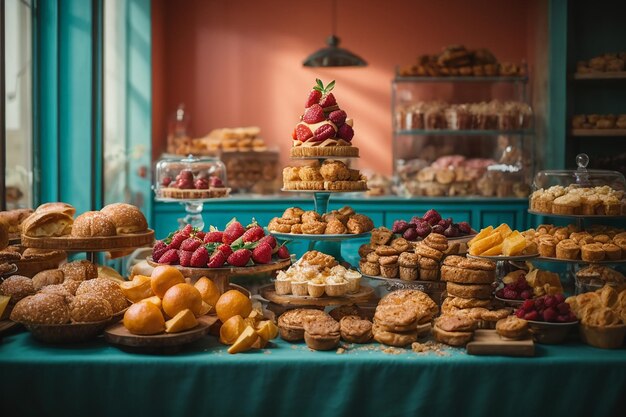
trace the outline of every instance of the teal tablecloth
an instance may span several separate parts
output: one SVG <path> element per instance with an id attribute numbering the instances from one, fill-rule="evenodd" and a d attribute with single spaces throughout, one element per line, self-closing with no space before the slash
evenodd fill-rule
<path id="1" fill-rule="evenodd" d="M 175 355 L 165 356 L 126 353 L 99 340 L 87 344 L 59 347 L 39 344 L 27 332 L 5 337 L 0 344 L 0 407 L 2 416 L 158 416 L 199 415 L 248 416 L 407 416 L 623 416 L 626 409 L 626 350 L 601 350 L 574 343 L 558 346 L 537 345 L 535 358 L 487 357 L 468 356 L 462 349 L 447 348 L 443 352 L 418 354 L 406 349 L 402 354 L 384 353 L 380 345 L 374 344 L 341 353 L 309 351 L 304 344 L 292 345 L 278 340 L 272 348 L 250 353 L 231 355 L 212 336 L 197 342 Z"/>

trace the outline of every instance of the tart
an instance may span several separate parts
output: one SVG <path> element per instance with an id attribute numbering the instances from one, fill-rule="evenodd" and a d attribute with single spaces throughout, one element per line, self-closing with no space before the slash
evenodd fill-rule
<path id="1" fill-rule="evenodd" d="M 335 348 L 338 346 L 341 336 L 339 323 L 329 316 L 325 315 L 323 316 L 309 316 L 303 320 L 304 339 L 308 347 L 314 350 L 330 350 Z"/>
<path id="2" fill-rule="evenodd" d="M 515 316 L 509 316 L 505 318 L 497 321 L 496 326 L 496 331 L 498 335 L 504 338 L 509 339 L 518 340 L 524 338 L 528 335 L 528 322 Z"/>
<path id="3" fill-rule="evenodd" d="M 282 314 L 278 319 L 278 323 L 279 333 L 282 339 L 291 342 L 296 342 L 304 339 L 304 319 L 308 317 L 326 317 L 331 318 L 327 314 L 320 310 L 312 309 L 293 309 L 295 310 L 290 310 Z"/>
<path id="4" fill-rule="evenodd" d="M 341 337 L 344 341 L 351 343 L 367 343 L 373 338 L 372 329 L 372 324 L 370 321 L 354 315 L 344 316 L 339 320 Z"/>

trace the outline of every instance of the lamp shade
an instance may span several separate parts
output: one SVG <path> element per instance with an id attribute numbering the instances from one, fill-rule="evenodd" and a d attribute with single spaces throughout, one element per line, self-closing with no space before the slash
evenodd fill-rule
<path id="1" fill-rule="evenodd" d="M 310 67 L 337 67 L 360 66 L 367 66 L 367 62 L 360 57 L 345 49 L 339 47 L 340 39 L 334 35 L 330 35 L 327 40 L 327 47 L 318 50 L 307 57 L 303 62 L 303 66 Z"/>

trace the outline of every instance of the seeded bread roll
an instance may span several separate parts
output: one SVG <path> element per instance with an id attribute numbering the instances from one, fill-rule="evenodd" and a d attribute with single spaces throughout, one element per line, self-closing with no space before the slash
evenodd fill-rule
<path id="1" fill-rule="evenodd" d="M 116 203 L 105 206 L 99 211 L 108 216 L 113 222 L 116 228 L 117 234 L 128 234 L 145 232 L 148 227 L 147 222 L 144 215 L 136 206 L 123 203 Z"/>
<path id="2" fill-rule="evenodd" d="M 13 321 L 32 324 L 64 324 L 70 322 L 70 314 L 65 300 L 61 295 L 40 293 L 25 298 L 19 301 L 15 306 L 10 317 Z"/>
<path id="3" fill-rule="evenodd" d="M 32 237 L 57 237 L 70 234 L 73 221 L 72 217 L 62 212 L 52 211 L 43 211 L 45 212 L 34 213 L 25 220 L 22 225 L 22 233 L 27 236 Z"/>
<path id="4" fill-rule="evenodd" d="M 82 214 L 76 218 L 72 227 L 72 236 L 77 237 L 97 237 L 116 236 L 116 229 L 112 220 L 107 215 L 97 211 L 89 211 Z"/>
<path id="5" fill-rule="evenodd" d="M 72 298 L 71 302 L 69 304 L 69 309 L 71 320 L 74 322 L 96 322 L 111 319 L 113 312 L 111 306 L 108 301 L 92 294 L 83 294 Z"/>
<path id="6" fill-rule="evenodd" d="M 32 279 L 33 287 L 38 291 L 44 287 L 50 285 L 61 284 L 64 280 L 64 274 L 61 270 L 57 269 L 51 269 L 38 272 Z"/>
<path id="7" fill-rule="evenodd" d="M 32 280 L 27 277 L 17 275 L 13 275 L 3 281 L 0 285 L 0 295 L 10 296 L 11 298 L 10 302 L 14 304 L 27 296 L 35 294 L 35 289 Z"/>
<path id="8" fill-rule="evenodd" d="M 97 268 L 94 264 L 89 261 L 85 260 L 76 260 L 59 266 L 59 270 L 63 271 L 65 277 L 65 281 L 71 280 L 76 281 L 82 281 L 92 279 L 98 277 L 98 272 Z"/>

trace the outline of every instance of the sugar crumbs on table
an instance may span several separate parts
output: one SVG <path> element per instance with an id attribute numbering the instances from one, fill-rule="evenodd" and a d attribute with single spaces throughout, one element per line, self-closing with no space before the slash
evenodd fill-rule
<path id="1" fill-rule="evenodd" d="M 382 352 L 387 354 L 391 354 L 398 355 L 404 353 L 405 351 L 404 349 L 400 349 L 395 347 L 388 347 L 383 349 L 382 348 Z"/>
<path id="2" fill-rule="evenodd" d="M 338 354 L 342 354 L 346 352 L 346 349 L 342 348 L 344 347 L 339 347 L 336 352 Z"/>
<path id="3" fill-rule="evenodd" d="M 439 356 L 446 356 L 450 354 L 445 351 L 446 346 L 440 343 L 429 340 L 424 343 L 414 342 L 411 346 L 413 352 L 420 354 L 424 354 L 428 352 L 433 352 Z"/>

